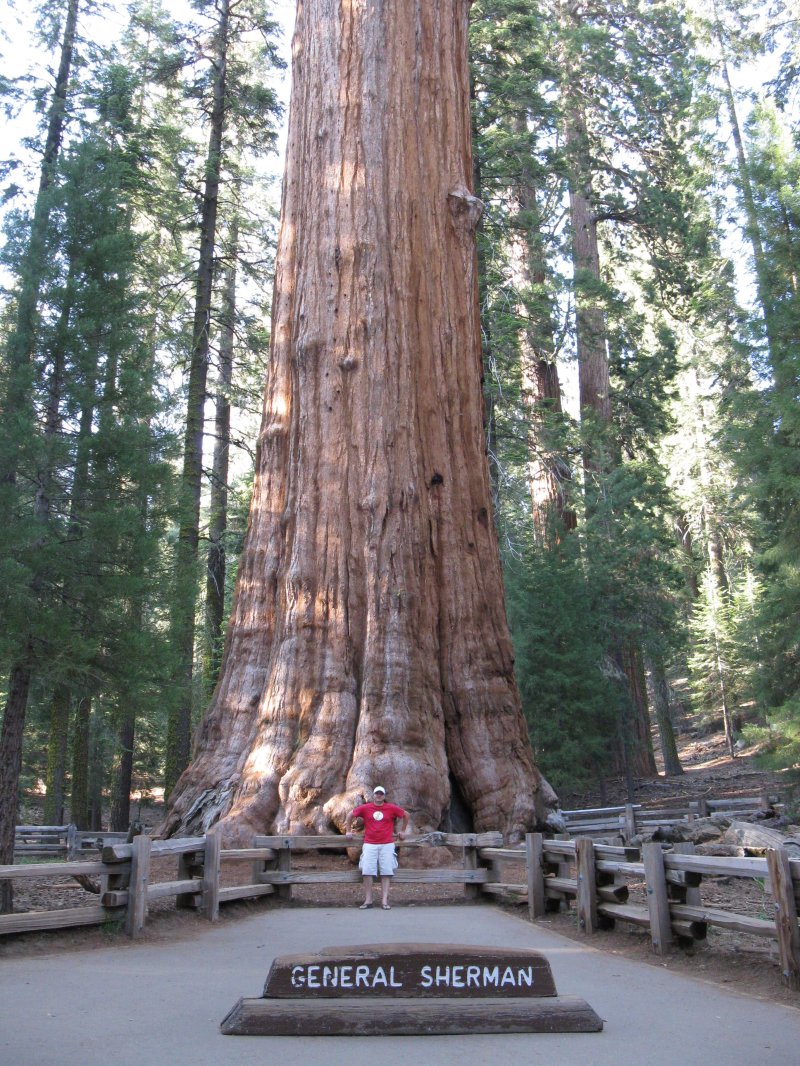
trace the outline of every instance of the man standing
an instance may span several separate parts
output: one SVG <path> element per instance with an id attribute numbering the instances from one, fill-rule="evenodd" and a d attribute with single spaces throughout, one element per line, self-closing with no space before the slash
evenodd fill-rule
<path id="1" fill-rule="evenodd" d="M 397 865 L 394 841 L 395 820 L 401 820 L 397 835 L 400 840 L 404 839 L 409 816 L 405 810 L 396 805 L 386 802 L 386 789 L 378 784 L 373 790 L 373 802 L 359 805 L 347 815 L 345 823 L 346 837 L 352 838 L 352 821 L 358 817 L 364 820 L 364 842 L 359 864 L 365 888 L 365 900 L 360 909 L 370 909 L 373 905 L 373 878 L 380 874 L 382 905 L 383 910 L 390 909 L 388 901 L 390 880 Z"/>

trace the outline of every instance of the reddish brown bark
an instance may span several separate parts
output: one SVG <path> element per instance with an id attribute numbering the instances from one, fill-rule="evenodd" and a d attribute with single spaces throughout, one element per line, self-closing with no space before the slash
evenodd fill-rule
<path id="1" fill-rule="evenodd" d="M 165 827 L 167 833 L 201 829 L 221 817 L 228 839 L 245 838 L 255 830 L 330 830 L 376 780 L 411 813 L 417 828 L 438 827 L 449 816 L 452 774 L 477 826 L 518 834 L 533 825 L 555 797 L 535 769 L 515 683 L 490 497 L 482 418 L 474 229 L 481 205 L 468 192 L 471 173 L 467 52 L 468 0 L 407 0 L 404 4 L 300 0 L 294 43 L 294 82 L 273 310 L 272 351 L 249 527 L 220 681 L 200 734 L 196 758 L 176 786 Z"/>

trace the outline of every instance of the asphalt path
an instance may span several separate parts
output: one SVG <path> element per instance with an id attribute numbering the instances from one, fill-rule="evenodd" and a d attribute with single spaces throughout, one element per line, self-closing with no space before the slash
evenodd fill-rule
<path id="1" fill-rule="evenodd" d="M 125 942 L 109 947 L 26 958 L 0 959 L 0 1065 L 5 1066 L 265 1066 L 341 1066 L 375 1062 L 383 1066 L 462 1066 L 498 1062 L 505 1066 L 676 1066 L 788 1066 L 800 1062 L 800 1011 L 746 996 L 646 964 L 600 952 L 488 905 L 432 907 L 399 905 L 386 912 L 379 909 L 290 907 L 212 926 L 198 918 L 196 935 L 169 942 Z M 604 1031 L 592 1034 L 496 1035 L 393 1037 L 245 1037 L 220 1035 L 219 1024 L 240 997 L 260 997 L 272 958 L 330 947 L 383 942 L 453 943 L 540 950 L 549 959 L 559 995 L 583 997 L 605 1021 Z"/>

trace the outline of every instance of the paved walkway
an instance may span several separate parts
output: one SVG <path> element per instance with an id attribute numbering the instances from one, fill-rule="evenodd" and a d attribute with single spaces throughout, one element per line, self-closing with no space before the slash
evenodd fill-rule
<path id="1" fill-rule="evenodd" d="M 368 1062 L 388 1066 L 463 1066 L 498 1061 L 504 1066 L 763 1066 L 800 1063 L 800 1010 L 770 1004 L 650 966 L 610 955 L 563 938 L 492 907 L 397 907 L 389 912 L 334 908 L 272 910 L 259 916 L 210 926 L 198 919 L 196 937 L 167 943 L 126 943 L 109 948 L 0 961 L 0 1065 L 5 1066 L 258 1066 L 352 1066 Z M 260 996 L 272 957 L 339 945 L 400 941 L 452 942 L 538 949 L 549 957 L 559 994 L 581 996 L 606 1020 L 600 1034 L 355 1038 L 221 1037 L 218 1025 L 240 996 Z"/>

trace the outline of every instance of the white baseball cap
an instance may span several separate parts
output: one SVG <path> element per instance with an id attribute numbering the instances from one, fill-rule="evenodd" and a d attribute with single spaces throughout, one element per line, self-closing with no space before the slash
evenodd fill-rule
<path id="1" fill-rule="evenodd" d="M 378 785 L 373 788 L 373 794 L 380 792 L 381 793 L 386 794 L 386 789 L 382 786 Z"/>

